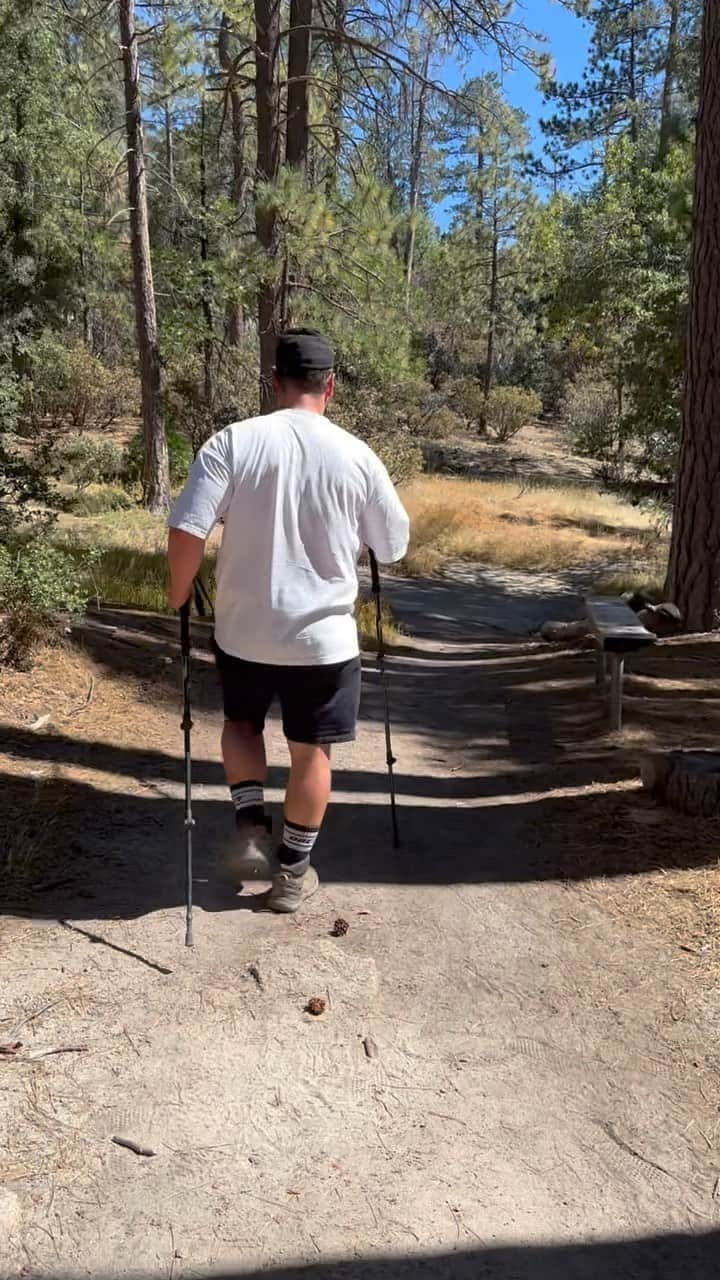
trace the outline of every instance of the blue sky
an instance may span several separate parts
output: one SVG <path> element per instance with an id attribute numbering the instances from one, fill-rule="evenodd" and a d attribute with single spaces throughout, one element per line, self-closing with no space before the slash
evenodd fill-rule
<path id="1" fill-rule="evenodd" d="M 544 39 L 539 41 L 539 47 L 551 54 L 557 78 L 562 81 L 581 79 L 586 62 L 590 27 L 568 10 L 560 0 L 519 0 L 515 17 L 531 31 Z M 550 113 L 550 105 L 544 103 L 535 72 L 525 66 L 518 65 L 502 74 L 503 88 L 508 101 L 526 112 L 531 139 L 531 150 L 539 155 L 544 141 L 539 120 Z M 490 70 L 499 70 L 497 56 L 488 52 L 478 53 L 467 61 L 450 60 L 436 72 L 438 78 L 451 87 L 457 87 L 463 80 Z M 450 207 L 446 205 L 435 210 L 441 226 L 449 221 Z"/>

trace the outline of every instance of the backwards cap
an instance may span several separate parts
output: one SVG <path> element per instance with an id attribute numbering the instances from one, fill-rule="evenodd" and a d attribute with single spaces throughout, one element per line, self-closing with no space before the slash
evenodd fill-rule
<path id="1" fill-rule="evenodd" d="M 295 328 L 279 334 L 276 348 L 275 369 L 279 377 L 294 380 L 301 380 L 312 371 L 331 371 L 334 366 L 334 354 L 328 342 L 319 331 L 307 328 Z"/>

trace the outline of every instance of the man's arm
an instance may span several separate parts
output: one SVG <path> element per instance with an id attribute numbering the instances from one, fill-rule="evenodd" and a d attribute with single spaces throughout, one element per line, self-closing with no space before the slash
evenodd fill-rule
<path id="1" fill-rule="evenodd" d="M 202 565 L 206 540 L 180 529 L 170 527 L 168 539 L 168 562 L 169 578 L 168 601 L 171 608 L 179 609 L 189 600 L 192 590 L 193 582 Z"/>
<path id="2" fill-rule="evenodd" d="M 387 564 L 399 561 L 406 553 L 409 540 L 409 519 L 385 467 L 377 457 L 373 455 L 373 468 L 370 494 L 362 521 L 361 534 L 364 543 L 373 550 L 379 562 Z"/>
<path id="3" fill-rule="evenodd" d="M 179 608 L 187 602 L 191 594 L 193 581 L 201 567 L 207 538 L 211 530 L 227 509 L 232 496 L 233 476 L 231 437 L 227 430 L 211 438 L 201 450 L 192 467 L 185 487 L 175 503 L 169 517 L 168 557 L 169 579 L 168 601 L 171 607 Z"/>

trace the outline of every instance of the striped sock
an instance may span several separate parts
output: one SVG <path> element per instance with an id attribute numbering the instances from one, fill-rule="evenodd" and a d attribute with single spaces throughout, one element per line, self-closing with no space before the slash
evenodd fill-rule
<path id="1" fill-rule="evenodd" d="M 282 843 L 278 852 L 278 856 L 281 866 L 289 867 L 298 872 L 306 870 L 309 864 L 312 851 L 319 833 L 319 829 L 306 827 L 290 822 L 285 818 Z"/>
<path id="2" fill-rule="evenodd" d="M 236 822 L 246 822 L 261 825 L 265 819 L 264 796 L 262 783 L 252 780 L 231 784 L 230 792 L 235 811 Z"/>

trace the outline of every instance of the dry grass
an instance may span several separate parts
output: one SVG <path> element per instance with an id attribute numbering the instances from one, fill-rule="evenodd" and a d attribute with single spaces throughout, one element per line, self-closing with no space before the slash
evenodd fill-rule
<path id="1" fill-rule="evenodd" d="M 587 566 L 645 553 L 655 530 L 651 518 L 620 499 L 581 488 L 522 487 L 515 483 L 428 477 L 412 483 L 403 494 L 412 524 L 411 546 L 404 566 L 413 576 L 437 573 L 449 559 L 468 559 L 504 568 L 548 571 Z"/>

